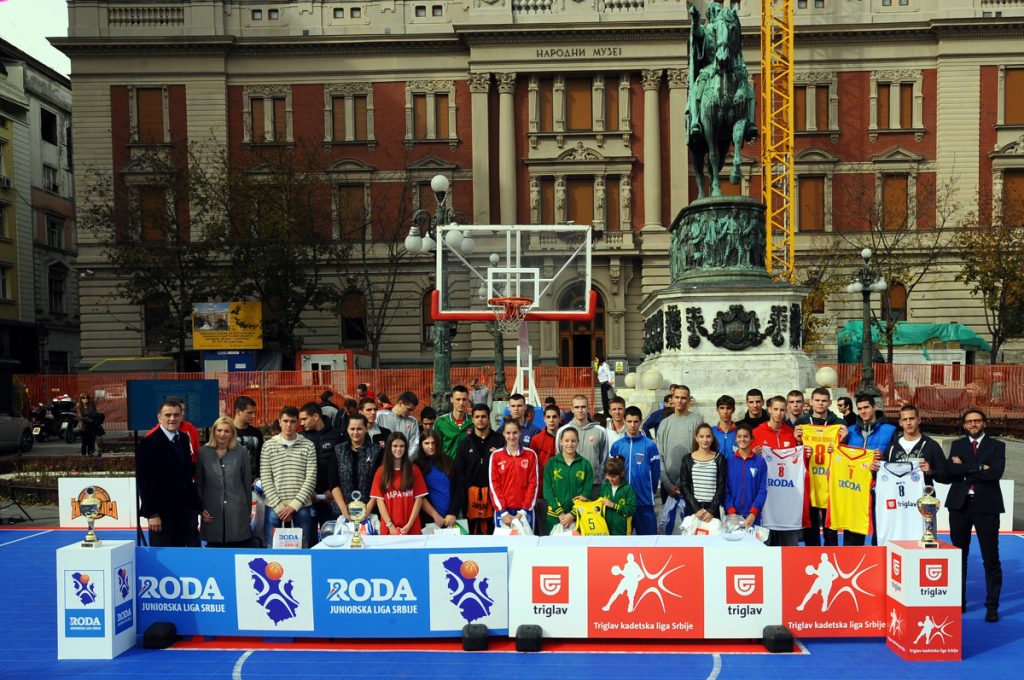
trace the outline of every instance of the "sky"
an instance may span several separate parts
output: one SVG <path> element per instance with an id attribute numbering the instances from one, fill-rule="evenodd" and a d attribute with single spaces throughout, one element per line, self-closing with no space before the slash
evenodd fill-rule
<path id="1" fill-rule="evenodd" d="M 70 75 L 70 60 L 48 43 L 47 37 L 67 36 L 68 18 L 67 0 L 0 0 L 0 37 L 61 74 Z"/>

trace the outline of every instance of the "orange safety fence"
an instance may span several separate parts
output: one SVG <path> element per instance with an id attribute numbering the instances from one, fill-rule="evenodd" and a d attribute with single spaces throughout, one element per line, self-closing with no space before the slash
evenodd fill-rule
<path id="1" fill-rule="evenodd" d="M 374 370 L 324 371 L 268 371 L 201 373 L 178 373 L 156 372 L 110 374 L 15 375 L 14 383 L 26 387 L 31 405 L 41 402 L 48 406 L 54 397 L 67 393 L 75 400 L 82 392 L 94 397 L 97 407 L 105 416 L 104 427 L 108 430 L 127 430 L 127 381 L 132 380 L 217 380 L 219 384 L 220 413 L 231 414 L 235 398 L 246 394 L 257 402 L 257 425 L 274 421 L 281 407 L 291 405 L 299 407 L 308 402 L 318 402 L 322 393 L 328 389 L 334 393 L 333 401 L 340 406 L 348 398 L 354 398 L 357 386 L 363 382 L 378 395 L 385 394 L 393 401 L 406 390 L 416 393 L 420 403 L 415 413 L 430 405 L 433 382 L 433 369 L 379 369 Z M 534 369 L 537 391 L 541 398 L 553 396 L 560 405 L 567 405 L 576 393 L 593 394 L 595 382 L 593 369 L 541 366 Z M 495 366 L 478 367 L 452 367 L 451 385 L 464 385 L 471 390 L 473 381 L 479 380 L 493 391 Z M 510 392 L 514 384 L 515 366 L 506 368 L 506 387 Z"/>
<path id="2" fill-rule="evenodd" d="M 909 402 L 917 407 L 923 417 L 941 418 L 958 416 L 966 409 L 972 407 L 982 409 L 990 418 L 1007 419 L 1024 419 L 1024 366 L 1001 364 L 996 365 L 932 364 L 883 364 L 874 364 L 874 382 L 882 392 L 885 408 L 893 410 Z M 861 384 L 862 370 L 860 364 L 822 364 L 836 368 L 838 375 L 837 385 L 855 395 Z"/>

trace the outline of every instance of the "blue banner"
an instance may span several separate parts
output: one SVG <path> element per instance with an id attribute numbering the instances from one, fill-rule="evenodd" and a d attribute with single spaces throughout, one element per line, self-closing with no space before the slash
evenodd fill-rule
<path id="1" fill-rule="evenodd" d="M 185 400 L 185 418 L 199 429 L 209 427 L 220 416 L 219 385 L 218 380 L 128 380 L 127 387 L 128 430 L 147 432 L 157 424 L 157 413 L 161 404 L 167 397 L 175 396 Z"/>
<path id="2" fill-rule="evenodd" d="M 494 634 L 508 634 L 508 551 L 503 547 L 466 549 L 386 549 L 289 551 L 159 548 L 137 548 L 139 623 L 141 630 L 158 621 L 172 622 L 182 635 L 247 635 L 256 636 L 394 638 L 459 635 L 465 623 L 483 623 Z"/>

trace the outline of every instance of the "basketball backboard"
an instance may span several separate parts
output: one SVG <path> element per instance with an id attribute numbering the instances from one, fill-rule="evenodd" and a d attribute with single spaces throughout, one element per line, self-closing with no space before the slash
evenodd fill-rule
<path id="1" fill-rule="evenodd" d="M 432 315 L 435 320 L 466 321 L 494 321 L 500 307 L 495 298 L 529 298 L 525 321 L 554 321 L 578 319 L 592 319 L 596 308 L 596 295 L 591 286 L 592 231 L 589 225 L 464 225 L 453 224 L 437 226 L 436 273 Z M 559 308 L 560 293 L 569 285 L 583 283 L 583 307 L 575 309 Z"/>

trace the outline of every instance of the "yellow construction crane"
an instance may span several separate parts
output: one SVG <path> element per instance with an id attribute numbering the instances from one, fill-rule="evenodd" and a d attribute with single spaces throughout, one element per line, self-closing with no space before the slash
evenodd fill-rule
<path id="1" fill-rule="evenodd" d="M 761 0 L 761 129 L 762 199 L 766 206 L 767 247 L 766 266 L 773 278 L 795 283 L 795 209 L 793 76 L 794 72 L 794 23 L 793 0 Z"/>

